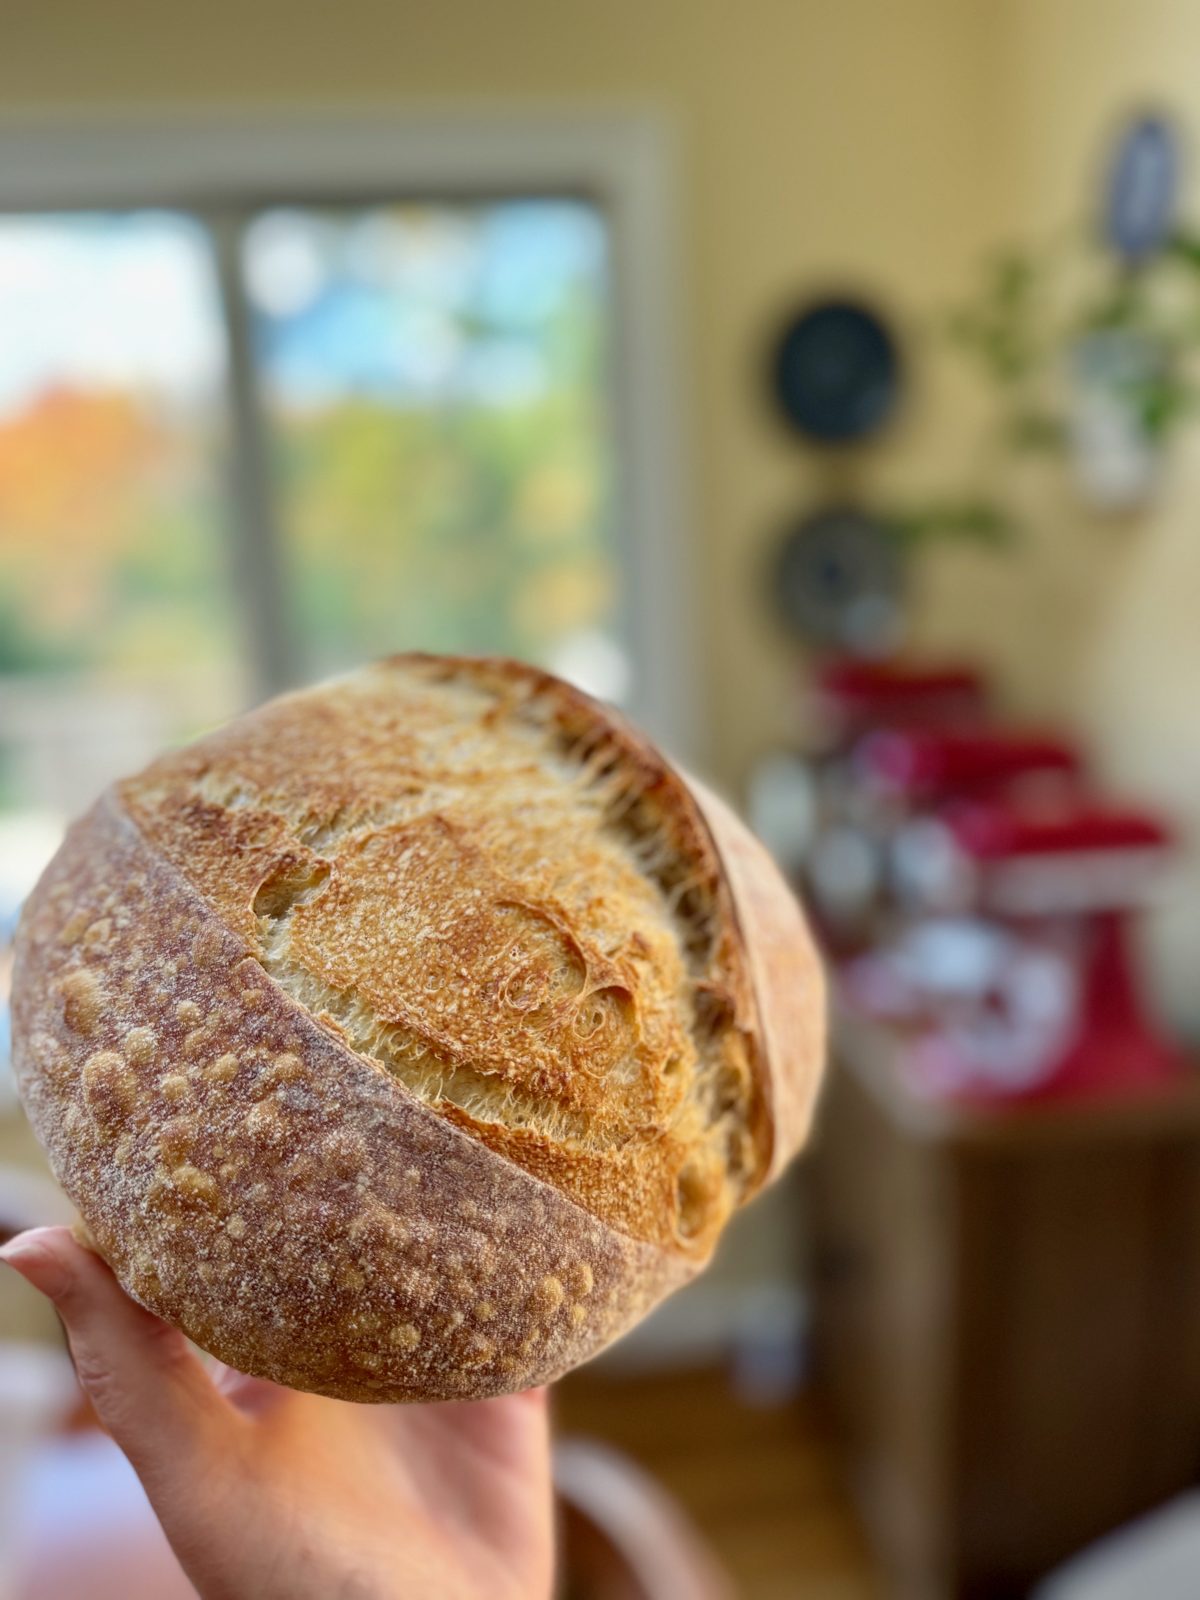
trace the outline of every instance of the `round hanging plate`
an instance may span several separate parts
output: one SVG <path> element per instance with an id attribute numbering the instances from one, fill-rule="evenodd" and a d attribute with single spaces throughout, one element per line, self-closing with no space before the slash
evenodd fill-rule
<path id="1" fill-rule="evenodd" d="M 785 628 L 803 642 L 864 656 L 883 654 L 896 645 L 901 629 L 904 577 L 901 545 L 895 530 L 884 520 L 851 506 L 830 506 L 802 517 L 784 537 L 777 551 L 771 576 L 772 599 Z"/>
<path id="2" fill-rule="evenodd" d="M 1172 124 L 1161 115 L 1140 115 L 1127 125 L 1117 142 L 1109 171 L 1104 198 L 1103 234 L 1111 247 L 1128 265 L 1137 265 L 1148 259 L 1167 242 L 1175 222 L 1180 180 L 1180 156 L 1178 139 Z"/>
<path id="3" fill-rule="evenodd" d="M 893 410 L 899 393 L 900 361 L 892 335 L 878 316 L 860 303 L 832 299 L 806 308 L 787 323 L 775 347 L 771 381 L 777 405 L 788 424 L 799 433 L 822 443 L 845 443 L 865 438 L 883 426 Z"/>

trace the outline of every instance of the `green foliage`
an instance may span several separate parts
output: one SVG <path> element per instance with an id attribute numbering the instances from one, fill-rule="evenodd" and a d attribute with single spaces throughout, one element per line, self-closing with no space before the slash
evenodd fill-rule
<path id="1" fill-rule="evenodd" d="M 1062 451 L 1066 441 L 1066 420 L 1052 411 L 1031 406 L 1024 408 L 1014 408 L 1002 423 L 1004 443 L 1014 452 L 1029 454 L 1053 454 Z"/>
<path id="2" fill-rule="evenodd" d="M 311 417 L 282 419 L 278 463 L 288 529 L 293 603 L 301 636 L 317 668 L 335 667 L 355 657 L 413 646 L 444 650 L 490 650 L 542 657 L 556 633 L 605 621 L 609 601 L 603 496 L 606 464 L 589 397 L 554 395 L 510 411 L 482 407 L 407 411 L 372 401 L 348 401 Z M 538 485 L 567 502 L 564 513 L 537 512 Z"/>
<path id="3" fill-rule="evenodd" d="M 0 674 L 26 674 L 74 665 L 79 658 L 78 650 L 72 650 L 68 641 L 46 637 L 32 626 L 28 619 L 29 608 L 12 575 L 0 575 Z"/>
<path id="4" fill-rule="evenodd" d="M 1010 516 L 999 506 L 989 501 L 965 499 L 934 502 L 895 515 L 895 524 L 902 537 L 912 545 L 945 538 L 961 539 L 994 549 L 1007 548 L 1015 538 L 1016 528 Z"/>
<path id="5" fill-rule="evenodd" d="M 281 504 L 289 615 L 306 673 L 316 674 L 402 648 L 504 652 L 545 660 L 563 635 L 610 625 L 615 586 L 602 320 L 596 295 L 568 296 L 537 337 L 544 382 L 507 400 L 405 402 L 351 396 L 313 408 L 279 405 L 272 434 Z M 113 469 L 98 487 L 94 467 L 63 500 L 67 510 L 40 533 L 5 539 L 0 505 L 0 673 L 61 667 L 147 670 L 227 662 L 236 650 L 237 610 L 229 591 L 228 524 L 212 439 L 196 428 L 161 437 L 147 424 L 137 470 Z M 72 421 L 81 438 L 93 424 L 83 396 Z M 64 450 L 45 452 L 58 484 Z M 70 520 L 79 504 L 89 508 L 84 534 Z M 130 428 L 141 427 L 141 416 L 129 401 Z"/>
<path id="6" fill-rule="evenodd" d="M 1000 254 L 985 264 L 983 288 L 976 299 L 952 312 L 946 325 L 951 340 L 978 363 L 992 382 L 1003 388 L 1014 386 L 1030 375 L 1039 361 L 1038 295 L 1039 275 L 1032 256 L 1014 251 Z"/>
<path id="7" fill-rule="evenodd" d="M 1090 281 L 1099 285 L 1056 312 L 1055 276 L 1064 265 L 1050 249 L 1014 249 L 999 253 L 984 264 L 976 294 L 952 311 L 946 322 L 948 339 L 978 373 L 994 395 L 993 458 L 1002 462 L 1025 455 L 1062 456 L 1070 444 L 1070 386 L 1065 375 L 1089 338 L 1124 334 L 1145 359 L 1131 362 L 1128 374 L 1115 370 L 1106 380 L 1151 444 L 1163 448 L 1181 427 L 1188 426 L 1200 405 L 1200 234 L 1181 228 L 1157 256 L 1134 271 L 1113 258 L 1092 255 Z M 989 502 L 992 518 L 937 514 L 931 527 L 946 534 L 975 537 L 977 529 L 990 522 L 1011 536 L 1012 524 L 996 499 Z M 973 502 L 976 514 L 986 501 Z M 1078 254 L 1067 266 L 1079 266 Z"/>
<path id="8" fill-rule="evenodd" d="M 606 426 L 601 322 L 595 295 L 568 297 L 539 339 L 545 382 L 535 393 L 505 403 L 460 401 L 410 406 L 376 399 L 348 398 L 309 414 L 284 410 L 277 419 L 277 466 L 288 538 L 291 599 L 298 630 L 313 670 L 332 670 L 369 655 L 414 647 L 450 651 L 494 651 L 545 660 L 560 636 L 609 624 L 616 585 L 609 522 L 612 477 Z"/>

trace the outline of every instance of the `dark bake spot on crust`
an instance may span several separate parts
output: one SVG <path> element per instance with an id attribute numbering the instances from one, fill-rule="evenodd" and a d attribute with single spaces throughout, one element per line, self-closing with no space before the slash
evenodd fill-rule
<path id="1" fill-rule="evenodd" d="M 710 983 L 702 982 L 696 985 L 693 996 L 693 1005 L 697 1031 L 704 1037 L 710 1040 L 717 1038 L 734 1024 L 735 1016 L 734 1003 L 728 993 Z"/>
<path id="2" fill-rule="evenodd" d="M 698 869 L 671 836 L 663 814 L 643 792 L 644 773 L 630 770 L 629 761 L 611 735 L 590 733 L 576 738 L 561 732 L 555 741 L 567 763 L 580 768 L 585 784 L 603 798 L 605 826 L 621 835 L 644 874 L 659 887 L 681 931 L 687 953 L 697 968 L 705 968 L 713 958 L 716 940 L 715 862 Z"/>
<path id="3" fill-rule="evenodd" d="M 297 906 L 311 900 L 325 888 L 330 878 L 331 868 L 326 860 L 289 859 L 285 858 L 264 881 L 254 897 L 253 908 L 255 916 L 261 919 L 277 919 L 284 916 Z"/>

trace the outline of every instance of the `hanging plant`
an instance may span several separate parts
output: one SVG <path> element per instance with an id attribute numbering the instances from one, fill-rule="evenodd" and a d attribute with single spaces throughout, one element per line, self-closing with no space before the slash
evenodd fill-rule
<path id="1" fill-rule="evenodd" d="M 1132 267 L 1092 246 L 1064 256 L 1052 249 L 1005 252 L 986 264 L 976 296 L 950 314 L 945 327 L 951 342 L 972 365 L 994 395 L 991 467 L 1002 470 L 1014 457 L 1034 453 L 1060 456 L 1071 467 L 1085 503 L 1099 511 L 1127 511 L 1142 506 L 1153 491 L 1168 444 L 1200 414 L 1200 237 L 1180 229 L 1150 258 Z"/>

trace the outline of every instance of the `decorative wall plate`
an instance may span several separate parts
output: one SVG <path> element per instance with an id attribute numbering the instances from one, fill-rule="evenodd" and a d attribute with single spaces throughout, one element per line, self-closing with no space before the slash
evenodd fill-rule
<path id="1" fill-rule="evenodd" d="M 1166 244 L 1174 227 L 1178 202 L 1181 164 L 1178 136 L 1171 122 L 1161 114 L 1140 114 L 1130 121 L 1117 140 L 1108 174 L 1104 196 L 1103 231 L 1108 244 L 1129 266 L 1139 266 Z"/>
<path id="2" fill-rule="evenodd" d="M 772 358 L 771 383 L 777 406 L 792 430 L 821 443 L 845 443 L 860 440 L 878 431 L 890 417 L 900 393 L 900 360 L 894 339 L 882 320 L 865 305 L 849 300 L 830 300 L 810 305 L 788 321 L 779 338 Z"/>
<path id="3" fill-rule="evenodd" d="M 868 657 L 886 653 L 896 646 L 901 629 L 904 577 L 901 540 L 888 521 L 850 505 L 833 505 L 802 516 L 782 539 L 772 568 L 772 600 L 787 631 L 804 642 Z"/>

